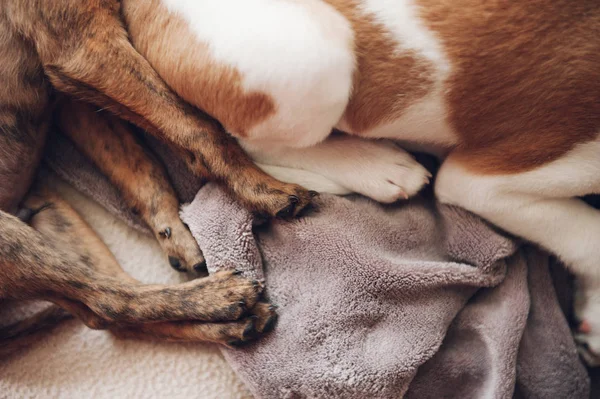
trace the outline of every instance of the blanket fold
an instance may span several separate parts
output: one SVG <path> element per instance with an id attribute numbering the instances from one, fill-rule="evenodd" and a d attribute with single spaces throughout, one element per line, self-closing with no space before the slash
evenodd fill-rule
<path id="1" fill-rule="evenodd" d="M 318 213 L 292 222 L 277 221 L 253 231 L 251 216 L 213 183 L 203 187 L 170 153 L 167 147 L 152 140 L 148 141 L 165 164 L 183 201 L 193 201 L 182 209 L 182 215 L 203 250 L 211 271 L 227 268 L 240 269 L 253 276 L 266 279 L 269 298 L 280 307 L 280 320 L 274 332 L 244 349 L 224 350 L 227 360 L 257 398 L 339 397 L 346 398 L 382 398 L 499 397 L 556 397 L 589 398 L 589 380 L 577 354 L 569 329 L 556 297 L 548 269 L 548 257 L 531 248 L 522 248 L 476 217 L 460 209 L 438 204 L 428 195 L 388 207 L 358 196 L 344 198 L 322 195 Z M 112 186 L 60 135 L 53 137 L 46 161 L 55 172 L 137 228 L 145 228 L 122 204 Z"/>

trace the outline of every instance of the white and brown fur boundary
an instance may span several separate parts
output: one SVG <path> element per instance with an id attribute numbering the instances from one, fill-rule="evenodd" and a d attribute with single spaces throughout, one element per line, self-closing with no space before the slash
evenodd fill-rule
<path id="1" fill-rule="evenodd" d="M 600 213 L 575 197 L 600 191 L 600 4 L 595 0 L 540 0 L 507 2 L 498 0 L 233 0 L 151 0 L 124 4 L 124 13 L 133 43 L 178 95 L 217 118 L 267 170 L 281 178 L 336 193 L 358 192 L 387 203 L 416 193 L 428 180 L 427 172 L 404 151 L 386 142 L 361 140 L 365 138 L 389 139 L 438 154 L 444 160 L 434 188 L 441 201 L 469 209 L 509 232 L 543 246 L 562 258 L 578 277 L 580 286 L 576 312 L 582 323 L 578 336 L 586 360 L 594 364 L 600 351 Z M 328 138 L 334 128 L 349 134 Z"/>

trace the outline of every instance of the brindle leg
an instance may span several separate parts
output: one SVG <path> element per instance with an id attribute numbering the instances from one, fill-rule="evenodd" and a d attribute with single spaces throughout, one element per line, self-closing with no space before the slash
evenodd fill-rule
<path id="1" fill-rule="evenodd" d="M 186 149 L 189 155 L 186 160 L 193 171 L 202 177 L 207 173 L 214 179 L 220 180 L 248 208 L 264 215 L 286 217 L 294 215 L 311 203 L 312 195 L 300 186 L 279 182 L 258 169 L 234 139 L 226 133 L 218 123 L 187 104 L 172 92 L 143 57 L 132 47 L 120 19 L 119 4 L 116 0 L 85 7 L 80 1 L 54 2 L 43 10 L 47 15 L 40 22 L 39 26 L 32 27 L 26 32 L 38 46 L 39 53 L 46 73 L 55 87 L 59 90 L 93 103 L 121 116 L 155 135 Z M 14 7 L 23 10 L 30 1 L 19 0 Z M 32 19 L 40 18 L 35 15 L 30 15 Z"/>
<path id="2" fill-rule="evenodd" d="M 252 315 L 248 318 L 241 321 L 224 323 L 196 323 L 190 322 L 145 324 L 136 327 L 118 326 L 111 328 L 111 332 L 121 338 L 127 338 L 144 339 L 149 337 L 172 341 L 205 341 L 223 344 L 230 346 L 236 346 L 256 338 L 260 334 L 268 333 L 274 328 L 277 318 L 274 306 L 261 302 L 251 310 Z"/>
<path id="3" fill-rule="evenodd" d="M 269 319 L 276 316 L 264 313 L 264 304 L 253 310 L 260 318 L 247 317 L 248 309 L 255 308 L 263 289 L 260 283 L 245 278 L 234 272 L 221 272 L 209 277 L 173 286 L 140 284 L 124 273 L 108 250 L 87 224 L 59 197 L 45 190 L 39 190 L 26 201 L 25 206 L 33 211 L 21 213 L 29 215 L 29 222 L 37 231 L 16 218 L 0 212 L 0 297 L 16 299 L 41 299 L 53 302 L 79 317 L 90 327 L 134 331 L 142 328 L 141 333 L 153 334 L 153 328 L 145 323 L 157 323 L 156 334 L 163 338 L 169 338 L 168 331 L 177 331 L 182 322 L 186 332 L 173 332 L 174 339 L 211 340 L 226 343 L 232 342 L 232 334 L 239 340 L 246 340 L 252 335 L 248 331 L 257 329 L 259 325 L 269 324 Z M 244 328 L 219 330 L 221 335 L 209 336 L 218 328 L 209 326 L 216 322 L 226 322 L 229 327 L 240 323 Z M 219 329 L 225 325 L 218 323 Z"/>
<path id="4" fill-rule="evenodd" d="M 144 149 L 136 140 L 131 127 L 116 117 L 104 112 L 95 112 L 92 106 L 79 102 L 65 99 L 59 107 L 57 120 L 61 131 L 69 136 L 80 150 L 118 187 L 128 205 L 137 212 L 150 228 L 166 254 L 172 267 L 179 271 L 192 271 L 206 273 L 206 264 L 196 241 L 179 217 L 179 201 L 161 164 L 149 154 Z"/>

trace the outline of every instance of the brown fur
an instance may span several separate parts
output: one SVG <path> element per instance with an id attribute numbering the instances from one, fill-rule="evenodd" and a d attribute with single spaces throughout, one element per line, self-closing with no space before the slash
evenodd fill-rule
<path id="1" fill-rule="evenodd" d="M 460 138 L 461 144 L 454 155 L 464 166 L 480 174 L 495 174 L 518 173 L 533 169 L 561 157 L 577 144 L 593 140 L 597 137 L 600 125 L 600 7 L 597 1 L 542 0 L 513 2 L 509 4 L 500 0 L 418 0 L 425 24 L 436 33 L 449 57 L 455 71 L 449 80 L 447 101 L 450 109 L 449 120 Z"/>
<path id="2" fill-rule="evenodd" d="M 218 64 L 210 55 L 210 50 L 207 43 L 199 43 L 197 38 L 191 33 L 185 21 L 177 15 L 169 12 L 160 0 L 148 0 L 146 1 L 128 1 L 124 3 L 124 16 L 135 48 L 148 57 L 148 61 L 155 67 L 157 71 L 182 98 L 211 115 L 219 115 L 219 121 L 232 132 L 242 137 L 247 136 L 247 131 L 267 118 L 275 111 L 275 104 L 267 94 L 255 92 L 247 92 L 243 89 L 241 75 L 235 68 Z M 159 69 L 165 64 L 151 57 L 159 57 L 170 60 L 168 71 Z M 197 96 L 198 92 L 214 93 L 209 96 Z M 177 42 L 167 39 L 177 37 Z M 195 43 L 192 47 L 189 43 Z"/>
<path id="3" fill-rule="evenodd" d="M 391 122 L 401 116 L 408 106 L 428 93 L 433 84 L 431 77 L 433 71 L 427 60 L 421 59 L 411 51 L 397 52 L 396 43 L 387 33 L 385 27 L 375 21 L 372 16 L 361 12 L 355 0 L 325 0 L 348 19 L 355 33 L 355 50 L 357 62 L 352 94 L 343 117 L 352 132 L 358 133 L 367 131 L 387 122 Z"/>

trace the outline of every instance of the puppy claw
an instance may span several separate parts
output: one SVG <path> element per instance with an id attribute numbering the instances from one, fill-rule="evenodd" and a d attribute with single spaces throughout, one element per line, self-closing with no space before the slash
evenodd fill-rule
<path id="1" fill-rule="evenodd" d="M 274 314 L 268 318 L 263 328 L 262 329 L 262 333 L 268 333 L 272 331 L 275 327 L 277 323 L 278 319 L 278 314 Z"/>
<path id="2" fill-rule="evenodd" d="M 286 219 L 290 218 L 294 215 L 294 211 L 296 207 L 297 201 L 295 202 L 291 201 L 293 202 L 285 208 L 281 210 L 277 213 L 276 217 L 282 219 Z"/>
<path id="3" fill-rule="evenodd" d="M 262 292 L 264 288 L 264 285 L 260 282 L 257 280 L 253 280 L 252 283 L 254 287 L 257 292 Z"/>
<path id="4" fill-rule="evenodd" d="M 39 207 L 34 209 L 32 208 L 26 207 L 19 209 L 19 210 L 15 216 L 23 222 L 27 224 L 29 224 L 35 215 L 36 215 L 46 209 L 52 207 L 52 203 L 44 203 L 43 205 Z"/>
<path id="5" fill-rule="evenodd" d="M 289 198 L 290 203 L 295 205 L 296 203 L 297 205 L 300 201 L 300 200 L 296 195 L 290 195 Z"/>
<path id="6" fill-rule="evenodd" d="M 250 317 L 250 322 L 243 332 L 242 337 L 243 340 L 247 340 L 253 338 L 257 336 L 256 325 L 256 318 L 254 318 Z"/>
<path id="7" fill-rule="evenodd" d="M 170 227 L 168 227 L 163 230 L 164 231 L 159 232 L 159 236 L 160 236 L 163 238 L 170 239 L 172 234 L 172 231 Z"/>
<path id="8" fill-rule="evenodd" d="M 246 342 L 242 340 L 232 340 L 227 343 L 227 346 L 234 348 L 237 348 L 243 346 Z"/>

